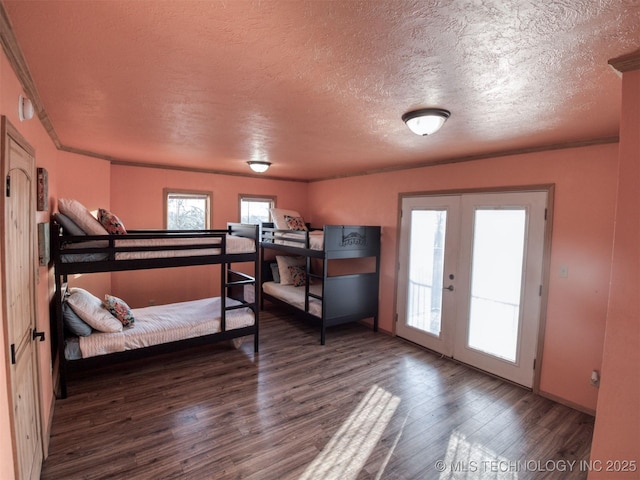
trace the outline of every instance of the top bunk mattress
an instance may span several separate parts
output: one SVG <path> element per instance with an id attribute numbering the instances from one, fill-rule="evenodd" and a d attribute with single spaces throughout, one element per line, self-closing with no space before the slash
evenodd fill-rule
<path id="1" fill-rule="evenodd" d="M 298 232 L 274 232 L 273 243 L 283 245 L 291 246 L 295 247 L 306 248 L 307 233 L 308 233 L 309 249 L 321 251 L 324 249 L 324 232 L 321 230 L 315 230 L 307 232 L 302 231 Z"/>
<path id="2" fill-rule="evenodd" d="M 113 241 L 114 247 L 126 251 L 116 251 L 114 260 L 129 260 L 167 258 L 195 256 L 214 256 L 222 254 L 222 237 L 210 237 L 149 238 L 118 239 Z M 109 241 L 103 240 L 84 241 L 63 243 L 60 252 L 60 259 L 62 263 L 76 263 L 109 260 L 109 253 L 105 251 L 96 251 L 92 249 L 109 249 Z M 225 235 L 225 250 L 227 254 L 255 253 L 255 243 L 252 238 L 230 235 Z M 93 251 L 73 253 L 74 250 L 84 250 L 91 249 Z M 184 246 L 196 246 L 197 248 L 185 249 Z"/>
<path id="3" fill-rule="evenodd" d="M 295 247 L 312 251 L 319 251 L 333 258 L 343 258 L 373 256 L 379 255 L 381 226 L 345 225 L 325 225 L 322 230 L 312 230 L 308 231 L 300 230 L 285 230 L 269 227 L 273 224 L 263 224 L 261 239 L 261 245 L 267 248 L 282 249 L 282 247 Z"/>

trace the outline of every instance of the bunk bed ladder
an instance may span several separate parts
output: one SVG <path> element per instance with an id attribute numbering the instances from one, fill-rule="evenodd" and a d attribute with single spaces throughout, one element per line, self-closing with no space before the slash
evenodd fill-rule
<path id="1" fill-rule="evenodd" d="M 223 286 L 221 300 L 221 330 L 226 332 L 226 314 L 230 311 L 243 308 L 249 308 L 253 311 L 256 330 L 254 337 L 254 351 L 258 353 L 258 335 L 257 331 L 258 325 L 258 289 L 257 291 L 259 268 L 259 262 L 255 262 L 255 268 L 254 277 L 232 269 L 231 262 L 223 262 L 221 265 L 221 285 Z M 239 300 L 233 293 L 233 288 L 243 288 L 239 305 L 227 305 L 227 298 L 233 298 Z M 244 293 L 244 287 L 247 285 L 254 285 L 254 297 L 252 302 L 247 302 Z M 255 244 L 256 252 L 258 252 L 259 238 L 259 227 L 256 225 L 256 240 Z M 226 253 L 226 242 L 223 237 L 221 245 L 224 256 Z"/>
<path id="2" fill-rule="evenodd" d="M 223 262 L 220 267 L 221 275 L 220 281 L 222 286 L 221 291 L 222 295 L 220 297 L 221 323 L 220 328 L 222 332 L 226 331 L 226 314 L 227 310 L 226 301 L 229 295 L 229 286 L 227 277 L 228 277 L 229 266 L 230 266 L 227 262 Z M 222 242 L 223 254 L 225 253 L 224 250 L 225 246 L 223 238 Z"/>
<path id="3" fill-rule="evenodd" d="M 309 313 L 309 307 L 310 299 L 313 298 L 318 300 L 323 301 L 323 295 L 314 294 L 310 290 L 310 285 L 313 279 L 317 280 L 315 281 L 323 282 L 323 275 L 311 273 L 310 264 L 310 257 L 307 257 L 306 275 L 305 292 L 305 312 Z M 323 271 L 325 271 L 327 263 L 325 259 L 324 262 Z"/>
<path id="4" fill-rule="evenodd" d="M 325 323 L 324 319 L 325 315 L 324 292 L 324 279 L 326 275 L 328 262 L 326 258 L 323 259 L 322 274 L 323 275 L 311 273 L 311 261 L 312 257 L 308 256 L 306 258 L 306 266 L 305 297 L 305 303 L 304 307 L 305 313 L 309 314 L 309 305 L 312 298 L 320 301 L 321 303 L 322 314 L 321 329 L 321 345 L 325 345 Z M 318 295 L 310 291 L 310 285 L 313 278 L 322 283 L 322 294 Z"/>

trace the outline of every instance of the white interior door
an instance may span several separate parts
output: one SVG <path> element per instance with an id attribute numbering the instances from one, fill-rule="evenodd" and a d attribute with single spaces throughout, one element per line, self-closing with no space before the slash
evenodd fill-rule
<path id="1" fill-rule="evenodd" d="M 540 313 L 545 224 L 546 192 L 521 192 L 515 193 L 467 194 L 455 196 L 403 198 L 398 291 L 398 317 L 396 334 L 443 354 L 528 387 L 533 385 L 534 363 L 538 342 L 537 336 Z M 446 214 L 445 229 L 439 223 Z"/>

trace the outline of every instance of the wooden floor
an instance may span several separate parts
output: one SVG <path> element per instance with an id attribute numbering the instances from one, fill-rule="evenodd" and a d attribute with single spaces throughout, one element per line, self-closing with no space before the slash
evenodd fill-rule
<path id="1" fill-rule="evenodd" d="M 274 310 L 262 314 L 260 353 L 254 356 L 252 341 L 246 341 L 239 350 L 228 344 L 214 345 L 75 376 L 69 383 L 69 397 L 56 403 L 49 454 L 43 468 L 42 479 L 280 479 L 519 479 L 585 479 L 588 473 L 580 461 L 588 461 L 594 418 L 529 393 L 525 390 L 437 356 L 408 343 L 358 325 L 329 328 L 326 346 L 319 346 L 319 331 Z"/>

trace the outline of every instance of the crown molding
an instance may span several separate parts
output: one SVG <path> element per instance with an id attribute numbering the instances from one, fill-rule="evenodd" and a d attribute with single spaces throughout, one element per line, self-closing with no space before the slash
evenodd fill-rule
<path id="1" fill-rule="evenodd" d="M 46 112 L 24 57 L 19 46 L 9 19 L 3 4 L 0 1 L 0 43 L 26 95 L 31 101 L 35 111 L 43 126 L 58 149 L 61 147 L 61 143 Z"/>
<path id="2" fill-rule="evenodd" d="M 608 60 L 609 65 L 617 71 L 621 73 L 640 69 L 640 49 L 637 51 Z"/>
<path id="3" fill-rule="evenodd" d="M 374 169 L 363 172 L 319 178 L 310 179 L 309 183 L 319 182 L 344 178 L 370 175 L 429 167 L 433 167 L 450 164 L 492 159 L 503 157 L 567 149 L 587 147 L 610 144 L 619 143 L 619 136 L 614 136 L 581 141 L 570 142 L 555 144 L 550 144 L 532 147 L 492 152 L 474 155 L 422 162 L 385 168 Z"/>

